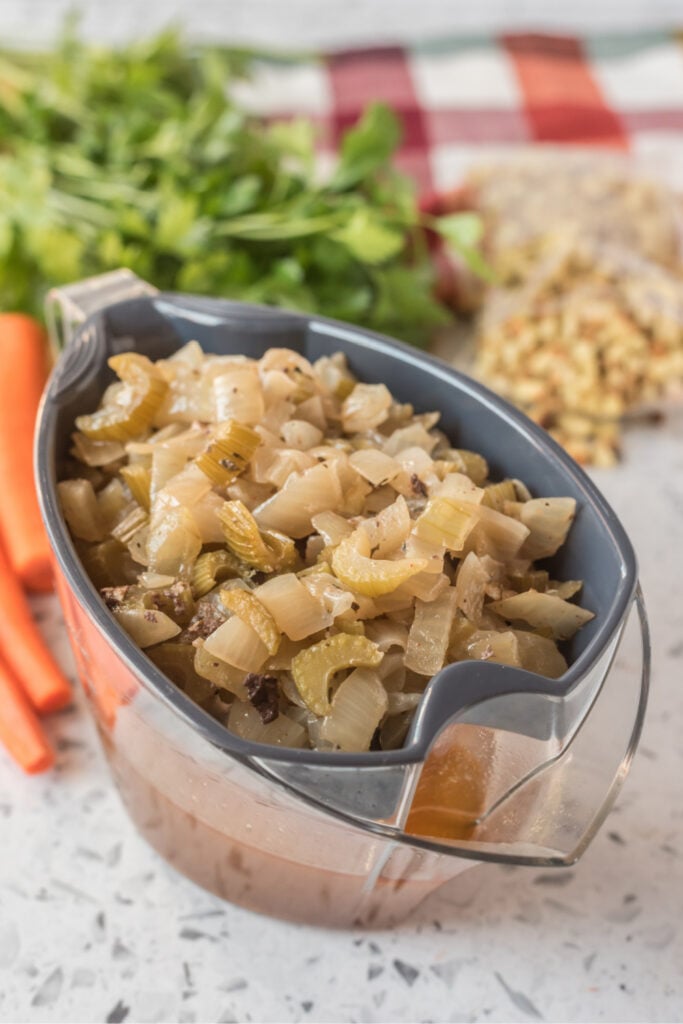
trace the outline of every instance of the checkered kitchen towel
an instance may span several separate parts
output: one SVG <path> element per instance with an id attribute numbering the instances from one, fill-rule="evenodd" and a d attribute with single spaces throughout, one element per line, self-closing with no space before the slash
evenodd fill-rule
<path id="1" fill-rule="evenodd" d="M 342 52 L 298 61 L 258 59 L 252 80 L 239 86 L 240 99 L 255 113 L 273 118 L 307 114 L 319 124 L 321 151 L 332 151 L 342 131 L 355 121 L 370 100 L 383 100 L 399 114 L 404 125 L 398 166 L 414 177 L 423 194 L 453 188 L 466 167 L 501 148 L 531 143 L 588 144 L 633 151 L 673 170 L 671 178 L 683 183 L 683 37 L 672 32 L 644 35 L 597 36 L 585 39 L 547 34 L 510 34 L 499 37 L 447 39 L 406 48 L 390 47 Z"/>

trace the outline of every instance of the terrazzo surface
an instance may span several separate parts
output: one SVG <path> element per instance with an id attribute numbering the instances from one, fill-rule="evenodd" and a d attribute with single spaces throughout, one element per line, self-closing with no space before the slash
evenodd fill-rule
<path id="1" fill-rule="evenodd" d="M 683 438 L 683 416 L 659 426 L 634 428 L 627 438 L 625 462 L 617 469 L 593 474 L 628 528 L 636 548 L 653 630 L 653 687 L 642 743 L 616 807 L 582 860 L 572 870 L 554 871 L 486 866 L 474 869 L 433 896 L 404 924 L 390 931 L 335 932 L 271 921 L 219 901 L 174 872 L 135 833 L 109 780 L 92 722 L 78 690 L 74 707 L 51 720 L 49 728 L 59 753 L 57 769 L 47 777 L 24 778 L 0 752 L 0 1021 L 99 1022 L 364 1021 L 683 1021 Z M 59 609 L 50 597 L 35 603 L 42 626 L 59 659 L 72 671 Z"/>

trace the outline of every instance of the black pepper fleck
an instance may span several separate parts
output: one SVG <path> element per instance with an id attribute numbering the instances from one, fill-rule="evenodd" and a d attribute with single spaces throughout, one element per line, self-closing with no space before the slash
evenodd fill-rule
<path id="1" fill-rule="evenodd" d="M 412 473 L 410 479 L 411 486 L 414 494 L 426 497 L 428 493 L 425 485 L 416 473 Z"/>

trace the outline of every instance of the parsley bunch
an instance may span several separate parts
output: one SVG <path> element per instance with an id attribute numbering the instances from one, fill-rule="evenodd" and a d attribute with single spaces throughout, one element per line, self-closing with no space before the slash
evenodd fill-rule
<path id="1" fill-rule="evenodd" d="M 322 182 L 315 168 L 314 127 L 306 120 L 268 125 L 246 114 L 231 97 L 231 85 L 248 70 L 248 55 L 215 48 L 190 48 L 172 31 L 120 50 L 87 47 L 68 31 L 54 53 L 38 56 L 0 54 L 0 307 L 40 314 L 46 288 L 125 265 L 159 287 L 286 306 L 344 319 L 420 343 L 449 315 L 433 296 L 433 271 L 427 247 L 427 229 L 440 233 L 476 268 L 480 267 L 478 219 L 468 214 L 428 219 L 420 213 L 410 181 L 390 167 L 400 134 L 397 118 L 384 106 L 374 104 L 343 138 L 335 170 Z"/>

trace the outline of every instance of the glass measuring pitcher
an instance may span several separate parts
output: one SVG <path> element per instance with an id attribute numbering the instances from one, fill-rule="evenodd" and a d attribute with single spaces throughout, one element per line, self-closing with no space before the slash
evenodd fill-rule
<path id="1" fill-rule="evenodd" d="M 490 392 L 433 359 L 386 338 L 320 318 L 211 299 L 159 294 L 124 271 L 58 291 L 51 304 L 53 328 L 69 336 L 44 398 L 37 439 L 37 473 L 43 513 L 54 552 L 62 603 L 79 669 L 115 779 L 136 826 L 173 865 L 223 897 L 265 913 L 329 925 L 381 925 L 400 919 L 440 884 L 479 860 L 558 866 L 574 862 L 596 831 L 626 771 L 640 733 L 647 692 L 649 656 L 646 624 L 632 550 L 615 515 L 585 475 L 539 428 Z M 580 513 L 552 571 L 584 580 L 585 602 L 597 615 L 572 642 L 568 673 L 555 681 L 494 663 L 464 662 L 449 666 L 430 681 L 403 749 L 359 754 L 283 749 L 247 742 L 227 731 L 165 678 L 110 617 L 80 564 L 59 509 L 55 485 L 75 416 L 94 407 L 111 377 L 106 358 L 131 347 L 155 359 L 167 356 L 193 338 L 207 351 L 260 355 L 272 345 L 292 347 L 311 359 L 341 350 L 361 380 L 386 383 L 399 400 L 441 410 L 443 430 L 460 445 L 483 452 L 495 475 L 520 476 L 537 494 L 575 496 Z M 642 628 L 640 670 L 617 673 L 611 668 L 635 600 Z"/>

